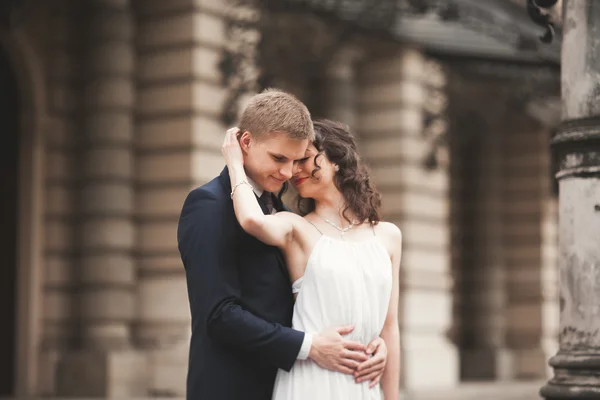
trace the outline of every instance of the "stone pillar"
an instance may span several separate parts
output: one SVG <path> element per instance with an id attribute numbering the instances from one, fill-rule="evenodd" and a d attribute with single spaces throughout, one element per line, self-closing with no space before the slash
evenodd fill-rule
<path id="1" fill-rule="evenodd" d="M 560 310 L 559 351 L 549 362 L 554 369 L 554 377 L 541 390 L 541 395 L 547 399 L 595 399 L 600 397 L 600 290 L 600 103 L 599 99 L 600 77 L 600 38 L 597 32 L 600 26 L 600 3 L 595 0 L 565 0 L 563 6 L 564 27 L 562 49 L 562 114 L 563 122 L 553 140 L 553 145 L 557 153 L 559 169 L 557 176 L 559 180 L 559 254 Z"/>
<path id="2" fill-rule="evenodd" d="M 185 397 L 191 327 L 185 273 L 177 246 L 176 231 L 181 208 L 189 191 L 208 182 L 220 173 L 225 163 L 220 151 L 226 126 L 220 120 L 223 103 L 227 94 L 221 83 L 221 74 L 218 67 L 223 48 L 227 45 L 226 23 L 227 1 L 179 1 L 145 0 L 135 2 L 137 22 L 136 38 L 137 48 L 137 88 L 135 140 L 136 146 L 136 213 L 137 309 L 133 334 L 135 346 L 145 355 L 147 364 L 147 395 L 151 397 Z"/>
<path id="3" fill-rule="evenodd" d="M 400 49 L 397 53 L 381 58 L 371 58 L 359 69 L 358 128 L 362 155 L 371 169 L 373 178 L 383 198 L 382 214 L 384 219 L 397 224 L 403 232 L 403 252 L 400 281 L 400 318 L 402 386 L 407 389 L 451 387 L 458 382 L 458 360 L 456 348 L 447 338 L 446 333 L 452 322 L 452 280 L 450 268 L 449 183 L 448 163 L 442 161 L 437 169 L 429 170 L 423 165 L 430 148 L 430 135 L 423 128 L 424 105 L 427 94 L 426 87 L 435 87 L 435 92 L 445 97 L 445 74 L 440 69 L 428 64 L 422 53 L 415 49 Z"/>
<path id="4" fill-rule="evenodd" d="M 505 179 L 503 200 L 504 242 L 505 246 L 504 253 L 506 264 L 506 306 L 504 311 L 506 322 L 505 339 L 510 361 L 509 377 L 513 379 L 542 379 L 546 377 L 545 361 L 547 357 L 542 346 L 542 339 L 547 330 L 549 319 L 544 310 L 551 310 L 547 305 L 548 295 L 543 268 L 543 247 L 547 239 L 545 235 L 545 206 L 550 199 L 549 175 L 550 165 L 547 149 L 548 145 L 548 131 L 527 115 L 513 113 L 505 119 L 504 160 Z"/>
<path id="5" fill-rule="evenodd" d="M 357 109 L 357 84 L 356 69 L 360 54 L 358 49 L 350 48 L 343 48 L 337 52 L 333 59 L 326 68 L 324 80 L 324 84 L 319 95 L 322 99 L 323 103 L 323 113 L 327 118 L 345 123 L 353 130 L 356 129 Z"/>
<path id="6" fill-rule="evenodd" d="M 45 176 L 43 202 L 44 214 L 43 285 L 41 338 L 39 343 L 40 355 L 38 362 L 38 374 L 36 393 L 45 396 L 56 395 L 56 379 L 57 365 L 65 353 L 72 349 L 75 338 L 73 327 L 77 323 L 74 308 L 77 281 L 74 276 L 74 263 L 77 211 L 75 206 L 77 170 L 74 165 L 75 155 L 75 139 L 78 133 L 76 123 L 79 112 L 77 83 L 79 79 L 77 60 L 79 55 L 76 50 L 80 48 L 81 42 L 77 34 L 78 28 L 75 17 L 77 8 L 71 0 L 48 2 L 47 23 L 47 32 L 53 32 L 48 41 L 48 50 L 51 55 L 47 61 L 48 75 L 48 112 L 49 122 L 44 134 L 45 147 L 43 172 Z"/>
<path id="7" fill-rule="evenodd" d="M 80 182 L 79 253 L 77 270 L 79 281 L 80 345 L 78 351 L 66 355 L 59 371 L 58 382 L 59 395 L 126 397 L 145 395 L 142 360 L 131 350 L 131 322 L 134 316 L 135 267 L 132 254 L 135 236 L 133 220 L 133 154 L 132 150 L 134 91 L 133 21 L 128 0 L 93 0 L 85 8 L 85 25 L 81 26 L 87 32 L 83 55 L 83 114 L 81 139 Z"/>

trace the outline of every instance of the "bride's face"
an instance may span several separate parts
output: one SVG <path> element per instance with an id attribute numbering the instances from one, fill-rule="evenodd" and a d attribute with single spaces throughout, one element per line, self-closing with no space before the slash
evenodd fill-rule
<path id="1" fill-rule="evenodd" d="M 305 157 L 301 159 L 297 162 L 291 182 L 295 187 L 299 195 L 304 198 L 318 198 L 319 194 L 323 193 L 325 189 L 334 184 L 333 179 L 335 173 L 334 166 L 327 158 L 324 152 L 319 153 L 313 144 L 310 144 L 305 153 Z"/>

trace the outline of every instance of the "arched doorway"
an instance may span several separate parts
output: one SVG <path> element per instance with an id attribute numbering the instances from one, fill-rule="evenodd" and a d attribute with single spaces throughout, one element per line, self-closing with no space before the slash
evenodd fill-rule
<path id="1" fill-rule="evenodd" d="M 19 219 L 19 181 L 20 141 L 19 137 L 20 103 L 16 76 L 6 53 L 0 46 L 0 222 L 0 320 L 3 327 L 0 331 L 0 391 L 0 397 L 14 395 L 15 391 L 17 308 L 18 223 Z"/>

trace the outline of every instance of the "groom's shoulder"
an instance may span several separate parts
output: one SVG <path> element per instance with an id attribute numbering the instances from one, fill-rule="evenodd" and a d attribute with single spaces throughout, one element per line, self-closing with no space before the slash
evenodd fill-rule
<path id="1" fill-rule="evenodd" d="M 195 188 L 189 192 L 185 201 L 184 206 L 200 202 L 204 203 L 203 206 L 215 206 L 213 207 L 225 206 L 229 198 L 219 180 L 219 177 L 218 177 L 203 185 Z"/>

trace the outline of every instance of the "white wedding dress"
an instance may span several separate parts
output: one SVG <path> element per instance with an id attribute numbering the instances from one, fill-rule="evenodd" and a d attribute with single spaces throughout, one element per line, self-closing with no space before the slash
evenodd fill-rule
<path id="1" fill-rule="evenodd" d="M 310 333 L 316 333 L 332 327 L 340 327 L 353 324 L 356 328 L 346 338 L 367 344 L 380 335 L 386 318 L 392 287 L 392 266 L 388 252 L 376 236 L 369 240 L 358 242 L 346 241 L 326 236 L 321 236 L 309 257 L 304 276 L 294 283 L 294 291 L 298 292 L 293 315 L 293 328 Z M 296 362 L 290 372 L 279 370 L 276 379 L 273 396 L 273 400 L 378 400 L 384 398 L 379 385 L 369 390 L 369 382 L 355 383 L 353 376 L 324 369 L 309 359 Z"/>

